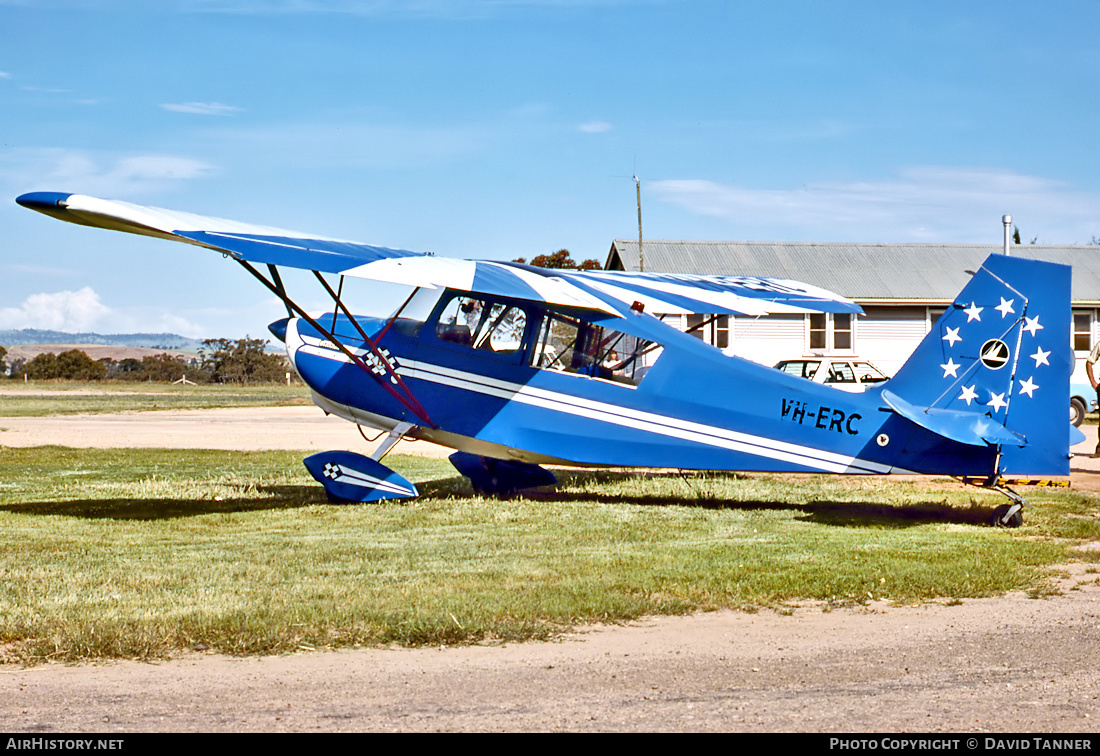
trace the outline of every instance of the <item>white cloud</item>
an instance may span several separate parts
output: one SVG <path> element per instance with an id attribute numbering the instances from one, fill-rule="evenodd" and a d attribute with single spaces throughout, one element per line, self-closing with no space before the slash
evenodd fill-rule
<path id="1" fill-rule="evenodd" d="M 148 330 L 157 333 L 162 332 L 173 333 L 191 338 L 202 338 L 208 335 L 203 326 L 181 317 L 169 313 L 165 313 L 153 321 L 147 321 L 141 327 L 141 331 Z"/>
<path id="2" fill-rule="evenodd" d="M 100 302 L 98 294 L 88 286 L 78 291 L 68 291 L 35 294 L 27 297 L 18 308 L 0 308 L 0 327 L 7 329 L 33 328 L 68 331 L 90 331 L 112 311 Z"/>
<path id="3" fill-rule="evenodd" d="M 238 107 L 215 102 L 191 102 L 187 103 L 167 103 L 160 106 L 162 109 L 174 112 L 203 115 L 226 116 L 241 112 L 245 112 L 243 108 Z"/>
<path id="4" fill-rule="evenodd" d="M 210 328 L 184 316 L 145 306 L 112 308 L 103 304 L 98 294 L 89 286 L 76 291 L 64 291 L 34 294 L 26 298 L 18 307 L 0 308 L 0 329 L 14 329 L 31 328 L 69 332 L 134 333 L 156 333 L 167 332 L 195 338 L 209 337 Z"/>
<path id="5" fill-rule="evenodd" d="M 57 148 L 53 149 L 20 149 L 9 151 L 0 156 L 0 184 L 10 187 L 9 192 L 21 193 L 35 187 L 107 196 L 129 196 L 150 194 L 172 183 L 206 177 L 216 172 L 216 168 L 208 163 L 182 156 L 155 154 L 123 155 Z"/>
<path id="6" fill-rule="evenodd" d="M 730 238 L 769 238 L 858 241 L 890 241 L 999 242 L 1001 215 L 1012 214 L 1026 236 L 1039 236 L 1039 243 L 1086 243 L 1098 229 L 1095 210 L 1100 197 L 1075 190 L 1061 182 L 994 169 L 946 167 L 918 167 L 899 171 L 895 178 L 862 181 L 810 183 L 794 189 L 760 189 L 694 179 L 653 181 L 646 187 L 662 201 L 682 207 L 694 214 L 720 219 L 747 233 L 734 232 Z"/>
<path id="7" fill-rule="evenodd" d="M 594 121 L 590 122 L 584 123 L 578 127 L 581 132 L 586 133 L 604 133 L 612 130 L 613 126 L 609 123 L 604 121 Z"/>
<path id="8" fill-rule="evenodd" d="M 202 177 L 212 172 L 212 167 L 204 163 L 188 158 L 165 155 L 140 155 L 120 158 L 107 175 L 123 181 L 164 180 L 184 180 Z"/>

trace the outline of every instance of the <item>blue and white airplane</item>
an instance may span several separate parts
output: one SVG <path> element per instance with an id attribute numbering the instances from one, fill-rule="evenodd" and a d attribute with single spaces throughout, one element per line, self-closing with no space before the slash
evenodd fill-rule
<path id="1" fill-rule="evenodd" d="M 21 205 L 65 221 L 189 243 L 227 254 L 285 302 L 289 317 L 270 325 L 322 410 L 387 433 L 370 458 L 349 452 L 325 452 L 306 459 L 306 466 L 334 500 L 361 501 L 417 495 L 415 486 L 380 462 L 401 437 L 423 439 L 458 450 L 450 459 L 479 491 L 501 494 L 556 482 L 542 464 L 703 470 L 947 475 L 994 488 L 1011 500 L 993 513 L 996 525 L 1020 525 L 1023 499 L 1005 486 L 1007 480 L 1068 477 L 1070 445 L 1082 437 L 1064 418 L 1073 359 L 1070 349 L 1070 269 L 1066 266 L 998 255 L 989 256 L 895 377 L 860 393 L 845 393 L 722 352 L 654 317 L 651 312 L 764 316 L 774 313 L 862 312 L 853 302 L 806 284 L 765 278 L 541 269 L 514 263 L 460 260 L 319 237 L 74 194 L 35 192 L 17 198 Z M 354 278 L 403 284 L 412 292 L 397 312 L 373 313 L 349 305 L 344 289 Z M 310 270 L 334 303 L 330 312 L 310 315 L 289 296 L 278 267 Z"/>

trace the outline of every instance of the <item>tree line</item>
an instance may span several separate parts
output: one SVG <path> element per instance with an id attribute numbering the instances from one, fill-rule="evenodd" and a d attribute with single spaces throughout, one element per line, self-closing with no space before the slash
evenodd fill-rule
<path id="1" fill-rule="evenodd" d="M 237 384 L 283 382 L 288 372 L 293 372 L 285 355 L 266 353 L 267 340 L 246 338 L 240 339 L 205 339 L 196 360 L 189 360 L 181 356 L 164 353 L 145 357 L 117 360 L 106 358 L 95 360 L 78 348 L 59 353 L 44 352 L 29 360 L 18 359 L 7 361 L 7 350 L 0 345 L 0 375 L 7 374 L 11 379 L 96 381 L 103 380 L 174 382 L 183 378 L 194 383 L 228 383 Z"/>
<path id="2" fill-rule="evenodd" d="M 602 270 L 602 266 L 596 259 L 588 259 L 578 263 L 571 257 L 571 253 L 565 249 L 561 249 L 553 253 L 536 255 L 528 264 L 538 267 L 554 269 Z M 526 258 L 521 257 L 513 260 L 513 262 L 527 264 Z"/>

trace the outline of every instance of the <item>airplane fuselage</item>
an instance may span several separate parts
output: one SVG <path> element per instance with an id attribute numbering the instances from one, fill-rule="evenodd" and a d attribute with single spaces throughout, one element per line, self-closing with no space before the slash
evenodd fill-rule
<path id="1" fill-rule="evenodd" d="M 400 320 L 387 329 L 383 320 L 359 319 L 367 333 L 385 332 L 378 344 L 387 360 L 422 405 L 430 422 L 418 417 L 378 383 L 395 379 L 364 349 L 365 359 L 378 369 L 372 378 L 302 321 L 292 321 L 286 340 L 291 358 L 322 408 L 362 424 L 388 429 L 404 421 L 415 424 L 409 435 L 479 455 L 535 463 L 751 471 L 827 472 L 860 474 L 931 473 L 980 476 L 992 474 L 996 460 L 994 449 L 961 444 L 925 430 L 887 410 L 879 386 L 858 394 L 814 383 L 723 353 L 649 316 L 633 313 L 615 322 L 618 332 L 659 347 L 658 354 L 633 381 L 611 372 L 574 366 L 540 366 L 537 328 L 549 314 L 526 302 L 522 329 L 504 349 L 483 348 L 453 337 L 443 324 L 445 297 L 425 322 Z"/>

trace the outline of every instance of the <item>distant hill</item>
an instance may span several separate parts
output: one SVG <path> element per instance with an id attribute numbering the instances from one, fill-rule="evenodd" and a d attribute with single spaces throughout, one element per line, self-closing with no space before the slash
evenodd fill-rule
<path id="1" fill-rule="evenodd" d="M 7 348 L 6 362 L 13 365 L 16 360 L 28 361 L 45 352 L 57 354 L 74 349 L 81 351 L 94 360 L 107 359 L 118 361 L 129 359 L 141 360 L 145 357 L 168 353 L 175 357 L 181 357 L 186 360 L 197 360 L 195 353 L 157 348 L 151 348 L 111 345 L 84 344 L 48 344 L 14 345 Z"/>
<path id="2" fill-rule="evenodd" d="M 176 334 L 162 333 L 153 334 L 145 333 L 123 334 L 71 333 L 34 329 L 20 329 L 18 330 L 0 330 L 0 345 L 4 346 L 57 344 L 74 345 L 96 345 L 141 348 L 175 352 L 180 351 L 193 351 L 202 347 L 202 340 L 184 337 Z"/>

